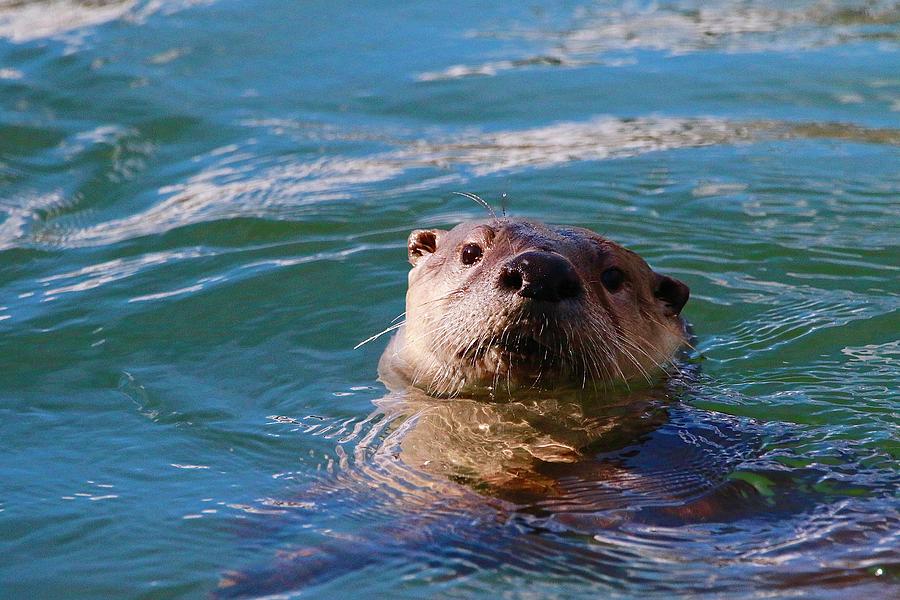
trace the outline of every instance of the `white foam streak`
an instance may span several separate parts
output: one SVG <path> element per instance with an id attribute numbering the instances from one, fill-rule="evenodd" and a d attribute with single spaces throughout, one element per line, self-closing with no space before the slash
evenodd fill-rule
<path id="1" fill-rule="evenodd" d="M 64 205 L 65 201 L 61 192 L 57 191 L 46 194 L 18 196 L 7 200 L 0 201 L 0 244 L 0 251 L 19 246 L 20 242 L 27 236 L 31 227 L 38 219 L 39 213 L 53 210 Z"/>
<path id="2" fill-rule="evenodd" d="M 66 293 L 79 292 L 99 287 L 103 285 L 130 277 L 149 267 L 159 266 L 171 262 L 213 254 L 209 251 L 202 251 L 198 249 L 189 249 L 178 251 L 150 253 L 129 259 L 117 259 L 87 266 L 77 270 L 55 275 L 38 280 L 41 285 L 49 288 L 43 292 L 44 298 L 54 298 Z M 50 288 L 50 284 L 59 284 L 65 282 L 65 284 Z"/>
<path id="3" fill-rule="evenodd" d="M 40 0 L 25 2 L 18 0 L 0 0 L 0 38 L 6 38 L 17 44 L 45 38 L 56 38 L 91 27 L 118 20 L 140 23 L 152 14 L 158 13 L 169 14 L 199 4 L 206 4 L 213 0 L 153 0 L 149 1 L 127 0 L 108 0 L 104 2 L 77 0 Z"/>

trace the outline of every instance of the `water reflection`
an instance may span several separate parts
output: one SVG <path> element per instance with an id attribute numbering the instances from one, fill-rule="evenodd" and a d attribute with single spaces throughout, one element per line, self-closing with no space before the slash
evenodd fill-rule
<path id="1" fill-rule="evenodd" d="M 284 592 L 319 585 L 353 571 L 387 568 L 405 560 L 423 560 L 450 579 L 487 570 L 544 571 L 569 584 L 629 588 L 723 591 L 728 585 L 710 587 L 705 562 L 713 559 L 733 580 L 752 585 L 802 586 L 822 583 L 802 575 L 808 552 L 821 553 L 818 571 L 835 583 L 868 576 L 864 564 L 890 565 L 897 557 L 889 550 L 900 516 L 889 500 L 890 478 L 858 476 L 822 483 L 836 468 L 811 465 L 789 469 L 775 459 L 798 432 L 693 408 L 682 401 L 703 383 L 692 368 L 662 385 L 604 396 L 583 392 L 501 399 L 434 399 L 409 388 L 387 394 L 368 418 L 352 426 L 282 418 L 274 420 L 314 435 L 328 435 L 354 447 L 351 452 L 338 451 L 339 461 L 331 476 L 301 494 L 300 522 L 313 510 L 334 511 L 337 505 L 353 504 L 353 519 L 371 522 L 363 537 L 328 530 L 319 545 L 282 551 L 269 565 L 247 572 L 228 573 L 219 592 L 226 597 Z M 850 567 L 862 541 L 885 545 L 877 560 Z M 759 580 L 754 565 L 777 566 Z M 277 529 L 290 528 L 290 516 Z M 875 519 L 870 506 L 882 507 Z"/>

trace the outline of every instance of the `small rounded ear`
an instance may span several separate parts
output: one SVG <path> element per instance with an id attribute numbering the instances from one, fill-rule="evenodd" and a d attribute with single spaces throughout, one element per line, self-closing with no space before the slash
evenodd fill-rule
<path id="1" fill-rule="evenodd" d="M 654 296 L 658 301 L 662 303 L 664 312 L 668 316 L 678 316 L 689 298 L 690 291 L 687 285 L 676 279 L 656 273 L 654 273 Z"/>
<path id="2" fill-rule="evenodd" d="M 408 256 L 410 264 L 415 266 L 420 259 L 435 252 L 437 248 L 437 244 L 444 231 L 435 229 L 429 230 L 416 230 L 412 231 L 408 238 Z"/>

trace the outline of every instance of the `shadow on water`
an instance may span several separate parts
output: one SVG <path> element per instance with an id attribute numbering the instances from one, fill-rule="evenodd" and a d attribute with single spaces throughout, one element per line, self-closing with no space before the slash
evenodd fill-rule
<path id="1" fill-rule="evenodd" d="M 419 577 L 432 584 L 469 585 L 469 579 L 491 573 L 506 579 L 538 574 L 549 582 L 564 582 L 573 593 L 603 590 L 609 593 L 666 592 L 721 594 L 736 589 L 831 589 L 871 579 L 870 569 L 848 566 L 856 548 L 872 543 L 871 563 L 896 567 L 900 561 L 889 543 L 900 521 L 890 497 L 896 483 L 861 474 L 825 484 L 835 467 L 787 468 L 766 450 L 783 445 L 796 432 L 690 406 L 704 383 L 696 372 L 683 372 L 661 385 L 613 394 L 575 392 L 500 400 L 430 398 L 415 390 L 392 392 L 377 402 L 377 410 L 351 428 L 280 417 L 280 424 L 355 443 L 352 454 L 338 451 L 340 467 L 291 499 L 267 501 L 285 510 L 276 517 L 258 515 L 246 529 L 261 547 L 281 547 L 269 564 L 224 575 L 216 597 L 246 597 L 314 589 L 353 574 L 409 569 L 405 582 Z M 321 531 L 321 544 L 297 546 L 290 541 L 316 511 L 341 513 L 361 526 L 354 532 Z M 819 557 L 803 571 L 800 556 Z M 718 565 L 720 576 L 709 576 L 708 564 Z"/>

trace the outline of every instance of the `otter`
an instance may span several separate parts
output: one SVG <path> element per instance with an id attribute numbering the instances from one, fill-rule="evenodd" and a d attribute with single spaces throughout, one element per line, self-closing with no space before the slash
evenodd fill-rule
<path id="1" fill-rule="evenodd" d="M 665 425 L 671 402 L 661 374 L 689 339 L 681 313 L 691 293 L 685 283 L 654 271 L 639 255 L 586 228 L 548 225 L 535 220 L 494 216 L 462 223 L 449 230 L 417 229 L 408 236 L 407 255 L 411 265 L 404 318 L 379 360 L 379 377 L 388 391 L 365 422 L 379 424 L 356 449 L 354 466 L 341 475 L 341 498 L 357 495 L 366 503 L 376 489 L 385 493 L 385 510 L 405 517 L 362 538 L 333 541 L 285 555 L 276 565 L 251 573 L 228 573 L 218 594 L 229 597 L 278 592 L 308 586 L 371 563 L 386 546 L 402 553 L 472 526 L 474 514 L 481 525 L 470 530 L 475 540 L 483 527 L 512 547 L 519 543 L 517 529 L 508 530 L 505 522 L 530 511 L 578 531 L 597 526 L 592 516 L 585 521 L 547 511 L 556 503 L 631 513 L 637 506 L 681 506 L 683 498 L 669 495 L 668 473 L 678 471 L 679 495 L 686 484 L 708 490 L 718 486 L 709 464 L 696 474 L 681 472 L 682 464 L 634 468 L 616 454 Z M 321 492 L 306 490 L 305 501 Z M 681 449 L 662 455 L 684 456 Z M 695 502 L 684 509 L 698 510 Z"/>
<path id="2" fill-rule="evenodd" d="M 659 390 L 648 390 L 688 340 L 688 329 L 680 315 L 690 295 L 687 284 L 655 271 L 636 253 L 586 228 L 550 225 L 530 219 L 493 216 L 489 219 L 462 222 L 450 230 L 418 229 L 411 232 L 406 243 L 410 265 L 405 318 L 379 360 L 379 377 L 392 392 L 378 403 L 383 414 L 414 414 L 415 426 L 405 428 L 398 445 L 404 464 L 508 498 L 556 493 L 554 481 L 541 472 L 547 465 L 579 463 L 587 449 L 635 438 L 659 424 Z M 646 388 L 630 389 L 636 380 Z"/>
<path id="3" fill-rule="evenodd" d="M 649 380 L 686 342 L 686 329 L 680 314 L 689 297 L 689 288 L 679 280 L 654 272 L 639 255 L 585 228 L 547 225 L 538 221 L 504 217 L 462 223 L 450 230 L 418 229 L 408 237 L 409 274 L 405 321 L 391 340 L 379 363 L 380 378 L 392 389 L 409 385 L 437 397 L 456 397 L 462 394 L 496 393 L 501 387 L 510 393 L 524 387 L 548 390 L 563 387 L 609 386 L 641 378 Z"/>
<path id="4" fill-rule="evenodd" d="M 340 467 L 313 484 L 305 484 L 298 501 L 267 502 L 286 509 L 277 519 L 279 553 L 275 562 L 249 572 L 226 572 L 215 595 L 233 598 L 292 593 L 379 565 L 408 576 L 455 578 L 483 570 L 501 570 L 491 585 L 505 585 L 504 572 L 526 572 L 560 581 L 590 581 L 600 592 L 625 590 L 633 580 L 660 581 L 663 589 L 706 590 L 713 577 L 693 565 L 712 560 L 718 570 L 745 563 L 758 551 L 767 562 L 772 519 L 811 513 L 819 500 L 805 492 L 821 484 L 821 472 L 810 468 L 803 484 L 780 463 L 755 475 L 767 431 L 747 420 L 704 409 L 685 399 L 698 394 L 697 364 L 674 359 L 690 340 L 681 313 L 690 295 L 685 283 L 653 271 L 640 256 L 589 230 L 505 217 L 463 223 L 450 230 L 414 230 L 408 238 L 409 278 L 405 317 L 379 361 L 379 374 L 388 389 L 372 414 L 349 429 L 345 419 L 338 422 Z M 308 540 L 311 512 L 318 512 L 317 542 L 312 546 L 283 546 L 292 519 Z M 762 532 L 761 546 L 730 542 L 729 532 L 749 527 Z M 302 428 L 335 439 L 335 432 L 316 418 L 314 426 Z M 746 585 L 773 589 L 754 568 Z M 684 573 L 697 573 L 697 588 L 683 587 Z M 710 532 L 723 532 L 723 543 L 710 539 Z M 333 515 L 352 514 L 344 525 Z M 847 580 L 841 564 L 838 584 Z"/>

